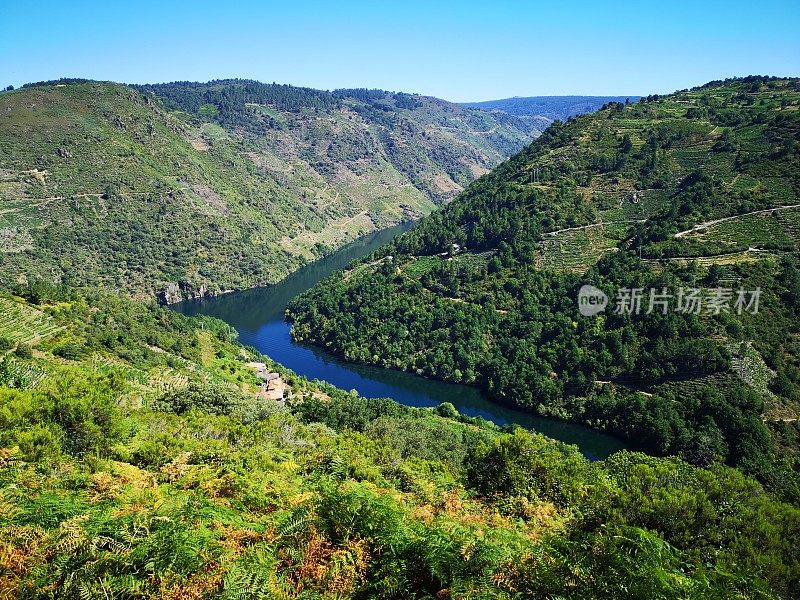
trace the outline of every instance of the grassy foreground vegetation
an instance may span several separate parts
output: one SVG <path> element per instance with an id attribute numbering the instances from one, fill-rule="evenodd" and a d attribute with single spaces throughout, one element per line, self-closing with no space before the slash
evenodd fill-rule
<path id="1" fill-rule="evenodd" d="M 17 287 L 1 297 L 29 316 L 39 334 L 25 353 L 19 340 L 6 345 L 3 361 L 32 366 L 46 374 L 36 382 L 4 379 L 0 389 L 0 598 L 527 598 L 792 598 L 800 594 L 800 557 L 793 541 L 800 532 L 800 508 L 783 502 L 737 470 L 717 464 L 702 469 L 680 460 L 622 451 L 603 462 L 590 463 L 576 449 L 520 429 L 505 429 L 459 415 L 451 405 L 419 410 L 384 400 L 370 400 L 298 377 L 237 343 L 229 326 L 210 318 L 188 318 L 150 304 L 139 304 L 105 293 L 86 294 L 43 285 Z M 255 399 L 256 376 L 245 365 L 252 359 L 264 360 L 283 375 L 293 394 L 287 404 Z"/>
<path id="2" fill-rule="evenodd" d="M 467 188 L 456 201 L 428 217 L 388 247 L 308 291 L 290 305 L 296 339 L 314 342 L 348 359 L 479 386 L 494 399 L 546 415 L 576 420 L 620 434 L 654 455 L 677 455 L 700 467 L 722 462 L 739 467 L 791 502 L 800 500 L 800 483 L 796 423 L 800 408 L 800 277 L 795 206 L 800 200 L 800 94 L 797 80 L 753 77 L 708 85 L 630 104 L 612 103 L 595 113 L 552 125 L 530 146 Z M 679 288 L 733 289 L 729 310 L 684 314 L 674 312 Z M 640 314 L 614 313 L 617 288 L 666 290 L 673 295 L 671 311 L 648 314 L 646 296 Z M 584 283 L 601 287 L 612 301 L 607 311 L 592 319 L 578 314 L 577 292 Z M 738 289 L 762 291 L 759 314 L 735 310 L 733 302 Z M 686 232 L 714 220 L 700 232 Z"/>

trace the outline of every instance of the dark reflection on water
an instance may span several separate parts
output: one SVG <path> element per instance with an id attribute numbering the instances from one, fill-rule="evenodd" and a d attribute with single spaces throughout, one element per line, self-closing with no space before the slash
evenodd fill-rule
<path id="1" fill-rule="evenodd" d="M 571 444 L 576 444 L 588 458 L 599 459 L 625 447 L 618 439 L 579 425 L 535 416 L 524 412 L 496 405 L 486 400 L 476 388 L 427 379 L 411 374 L 372 366 L 347 363 L 313 346 L 294 343 L 291 338 L 289 324 L 284 321 L 285 306 L 294 297 L 311 287 L 332 272 L 343 268 L 353 260 L 368 254 L 409 228 L 411 224 L 404 224 L 363 237 L 335 253 L 303 268 L 275 286 L 244 291 L 204 300 L 180 303 L 171 308 L 188 315 L 206 314 L 225 321 L 237 329 L 242 343 L 253 346 L 267 356 L 309 379 L 320 379 L 346 390 L 355 389 L 363 396 L 370 398 L 388 397 L 407 405 L 419 407 L 435 406 L 443 402 L 450 402 L 463 414 L 483 417 L 500 425 L 515 423 Z"/>

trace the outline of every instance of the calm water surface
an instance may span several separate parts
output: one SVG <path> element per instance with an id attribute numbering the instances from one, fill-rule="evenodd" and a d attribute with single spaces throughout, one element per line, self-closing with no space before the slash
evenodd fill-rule
<path id="1" fill-rule="evenodd" d="M 601 459 L 626 446 L 618 439 L 579 425 L 535 416 L 516 410 L 499 406 L 486 400 L 476 388 L 426 379 L 415 375 L 377 367 L 347 363 L 315 347 L 293 342 L 290 333 L 290 325 L 284 320 L 284 311 L 289 301 L 335 271 L 343 268 L 353 260 L 368 254 L 409 228 L 411 224 L 404 224 L 363 237 L 334 253 L 301 269 L 277 285 L 234 293 L 199 301 L 191 301 L 173 305 L 173 309 L 188 315 L 204 314 L 226 321 L 239 332 L 241 342 L 249 345 L 295 372 L 310 379 L 320 379 L 346 390 L 356 389 L 360 395 L 370 398 L 389 397 L 403 404 L 418 407 L 430 407 L 449 401 L 463 414 L 483 417 L 500 425 L 515 423 L 568 443 L 577 445 L 589 459 Z"/>

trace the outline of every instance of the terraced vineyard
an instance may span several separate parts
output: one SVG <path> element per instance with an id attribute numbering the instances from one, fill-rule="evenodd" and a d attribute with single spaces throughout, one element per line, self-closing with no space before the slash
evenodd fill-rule
<path id="1" fill-rule="evenodd" d="M 704 267 L 709 267 L 713 265 L 722 266 L 728 266 L 740 263 L 747 263 L 778 258 L 782 253 L 758 249 L 759 248 L 748 248 L 747 250 L 727 252 L 705 256 L 677 257 L 654 259 L 642 259 L 643 263 L 648 265 L 655 270 L 661 270 L 665 264 L 670 263 L 685 265 L 695 264 Z"/>
<path id="2" fill-rule="evenodd" d="M 441 263 L 442 259 L 438 256 L 424 256 L 422 257 L 417 257 L 402 266 L 401 268 L 403 272 L 411 276 L 417 277 L 429 272 Z"/>
<path id="3" fill-rule="evenodd" d="M 743 244 L 759 248 L 781 246 L 787 249 L 800 249 L 800 206 L 791 209 L 777 210 L 766 213 L 746 215 L 714 225 L 687 236 L 690 239 L 698 241 L 715 241 L 730 244 Z"/>
<path id="4" fill-rule="evenodd" d="M 174 391 L 186 388 L 191 380 L 219 384 L 224 382 L 224 378 L 199 364 L 174 357 L 176 367 L 164 366 L 158 366 L 145 370 L 132 365 L 112 354 L 108 353 L 95 352 L 82 360 L 81 364 L 98 373 L 119 375 L 125 379 L 128 385 L 127 392 L 120 397 L 120 403 L 136 408 L 141 407 L 143 403 L 169 391 Z"/>
<path id="5" fill-rule="evenodd" d="M 9 298 L 0 296 L 0 335 L 8 338 L 17 343 L 35 343 L 53 335 L 61 329 L 49 316 L 40 311 Z"/>
<path id="6" fill-rule="evenodd" d="M 700 395 L 706 390 L 723 389 L 736 384 L 738 380 L 738 376 L 731 372 L 727 372 L 693 378 L 686 380 L 672 380 L 656 386 L 652 388 L 652 392 L 657 395 L 671 393 L 677 398 L 683 401 L 690 401 Z"/>
<path id="7" fill-rule="evenodd" d="M 562 272 L 569 272 L 582 273 L 599 260 L 607 252 L 616 251 L 619 240 L 624 238 L 627 226 L 621 223 L 614 223 L 562 232 L 552 236 L 547 236 L 537 244 L 536 264 L 537 268 Z"/>
<path id="8" fill-rule="evenodd" d="M 129 365 L 117 358 L 112 358 L 111 356 L 97 352 L 92 354 L 83 361 L 91 370 L 106 374 L 116 373 L 122 375 L 128 382 L 140 385 L 144 385 L 148 383 L 148 375 L 142 370 Z"/>
<path id="9" fill-rule="evenodd" d="M 763 357 L 753 348 L 752 343 L 741 343 L 731 342 L 727 345 L 732 357 L 732 370 L 742 379 L 761 394 L 771 399 L 775 396 L 768 387 L 775 376 L 775 371 L 769 368 L 764 361 Z"/>
<path id="10" fill-rule="evenodd" d="M 0 386 L 21 389 L 31 389 L 36 387 L 47 375 L 45 371 L 37 366 L 29 362 L 17 360 L 8 356 L 0 361 Z"/>

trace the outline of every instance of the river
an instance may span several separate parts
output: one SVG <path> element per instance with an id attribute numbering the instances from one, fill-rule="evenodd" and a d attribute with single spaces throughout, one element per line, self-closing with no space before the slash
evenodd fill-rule
<path id="1" fill-rule="evenodd" d="M 284 317 L 285 307 L 291 299 L 308 289 L 334 271 L 342 269 L 353 260 L 368 254 L 409 228 L 412 224 L 402 224 L 358 239 L 330 255 L 306 266 L 274 286 L 243 291 L 197 301 L 189 301 L 170 306 L 175 310 L 188 315 L 205 314 L 226 321 L 238 331 L 242 343 L 255 347 L 265 355 L 297 373 L 310 379 L 320 379 L 346 390 L 356 389 L 360 395 L 370 398 L 389 397 L 407 406 L 430 407 L 449 401 L 463 414 L 483 417 L 500 425 L 516 423 L 564 442 L 577 445 L 585 456 L 593 460 L 602 459 L 625 446 L 619 439 L 580 425 L 536 416 L 489 402 L 477 388 L 422 378 L 413 374 L 371 366 L 348 363 L 310 345 L 294 343 L 290 334 L 291 327 Z"/>

